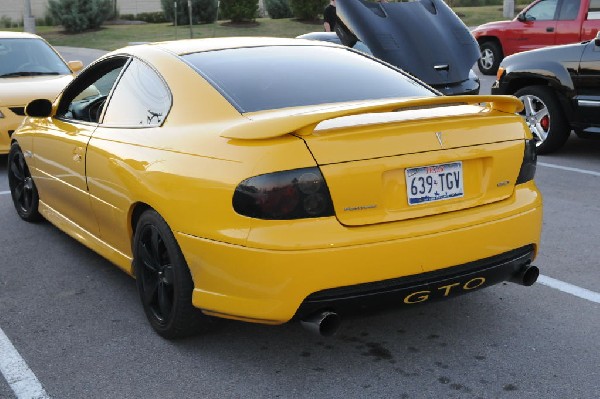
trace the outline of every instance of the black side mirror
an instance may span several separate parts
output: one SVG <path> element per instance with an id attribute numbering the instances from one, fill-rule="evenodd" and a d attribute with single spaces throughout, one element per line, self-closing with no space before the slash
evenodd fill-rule
<path id="1" fill-rule="evenodd" d="M 599 47 L 600 45 L 600 31 L 598 31 L 594 40 L 594 42 L 595 46 Z"/>
<path id="2" fill-rule="evenodd" d="M 37 99 L 30 102 L 26 107 L 25 112 L 27 116 L 44 118 L 52 116 L 52 102 L 46 99 Z"/>
<path id="3" fill-rule="evenodd" d="M 517 15 L 517 20 L 521 22 L 526 22 L 527 19 L 526 18 L 524 13 L 521 13 Z"/>

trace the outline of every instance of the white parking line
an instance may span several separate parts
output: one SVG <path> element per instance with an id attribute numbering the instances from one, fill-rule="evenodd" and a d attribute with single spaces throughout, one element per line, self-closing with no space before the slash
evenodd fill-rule
<path id="1" fill-rule="evenodd" d="M 561 291 L 595 303 L 600 303 L 600 294 L 593 291 L 570 284 L 541 274 L 538 278 L 537 282 L 543 285 L 560 290 Z"/>
<path id="2" fill-rule="evenodd" d="M 5 195 L 10 194 L 10 191 L 0 191 L 0 195 Z"/>
<path id="3" fill-rule="evenodd" d="M 29 368 L 1 328 L 0 329 L 0 357 L 0 371 L 12 389 L 18 399 L 50 399 L 50 397 L 41 385 L 34 374 Z"/>
<path id="4" fill-rule="evenodd" d="M 582 169 L 570 167 L 568 167 L 552 164 L 540 162 L 538 162 L 537 165 L 552 168 L 576 172 L 578 173 L 592 175 L 600 177 L 600 172 L 598 172 Z"/>

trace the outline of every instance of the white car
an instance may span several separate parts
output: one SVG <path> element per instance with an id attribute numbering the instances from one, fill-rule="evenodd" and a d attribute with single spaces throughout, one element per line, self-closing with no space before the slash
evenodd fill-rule
<path id="1" fill-rule="evenodd" d="M 81 69 L 84 65 L 79 61 L 72 61 L 67 63 L 46 41 L 37 35 L 19 32 L 0 31 L 0 154 L 8 153 L 10 146 L 11 136 L 25 117 L 24 108 L 33 99 L 43 98 L 53 101 L 62 90 L 73 78 L 73 74 Z"/>

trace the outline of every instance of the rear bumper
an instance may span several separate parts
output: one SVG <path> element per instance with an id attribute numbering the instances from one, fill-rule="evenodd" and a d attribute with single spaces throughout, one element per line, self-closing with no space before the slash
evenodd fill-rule
<path id="1" fill-rule="evenodd" d="M 370 299 L 385 303 L 409 303 L 449 297 L 481 288 L 509 279 L 519 268 L 533 260 L 539 244 L 542 219 L 541 197 L 532 182 L 518 188 L 512 200 L 446 215 L 431 216 L 427 229 L 420 229 L 419 220 L 384 224 L 367 228 L 346 228 L 342 226 L 335 230 L 327 230 L 328 223 L 339 225 L 333 218 L 324 218 L 321 225 L 314 219 L 314 229 L 301 231 L 302 236 L 314 243 L 316 236 L 324 242 L 321 248 L 302 248 L 298 243 L 294 222 L 287 222 L 286 227 L 268 239 L 278 244 L 289 242 L 289 249 L 253 248 L 208 240 L 181 233 L 175 234 L 188 263 L 195 285 L 192 300 L 194 305 L 210 315 L 268 324 L 280 324 L 335 303 L 341 312 L 367 304 Z M 361 242 L 364 237 L 378 237 L 370 242 Z M 348 238 L 348 242 L 340 246 L 340 237 Z M 379 234 L 386 228 L 386 238 Z"/>
<path id="2" fill-rule="evenodd" d="M 509 280 L 517 278 L 531 263 L 535 256 L 535 249 L 532 244 L 521 248 L 488 258 L 449 268 L 423 274 L 351 286 L 335 288 L 313 293 L 306 298 L 296 313 L 295 318 L 302 319 L 319 311 L 330 310 L 342 315 L 359 311 L 361 312 L 389 307 L 397 307 L 403 305 L 411 305 L 454 297 Z"/>

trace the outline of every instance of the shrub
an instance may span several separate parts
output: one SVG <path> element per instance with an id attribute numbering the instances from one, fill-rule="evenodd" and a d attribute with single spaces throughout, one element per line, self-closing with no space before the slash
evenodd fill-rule
<path id="1" fill-rule="evenodd" d="M 192 0 L 192 23 L 212 23 L 216 21 L 217 15 L 217 0 Z M 187 0 L 177 0 L 177 24 L 189 24 L 189 13 Z M 166 20 L 174 22 L 175 21 L 174 14 L 174 0 L 161 0 L 162 9 Z"/>
<path id="2" fill-rule="evenodd" d="M 270 18 L 274 19 L 291 18 L 293 15 L 289 4 L 289 0 L 266 0 L 265 5 L 267 12 Z"/>
<path id="3" fill-rule="evenodd" d="M 9 17 L 4 15 L 0 17 L 0 27 L 5 28 L 11 28 L 13 25 L 12 19 Z"/>
<path id="4" fill-rule="evenodd" d="M 48 13 L 53 20 L 64 27 L 67 32 L 74 33 L 81 32 L 86 30 L 99 28 L 105 20 L 113 18 L 114 14 L 113 4 L 112 0 L 49 0 L 48 7 Z"/>
<path id="5" fill-rule="evenodd" d="M 146 12 L 140 13 L 135 16 L 135 20 L 142 21 L 149 23 L 161 23 L 166 22 L 168 21 L 165 15 L 162 11 L 158 11 L 160 12 Z"/>
<path id="6" fill-rule="evenodd" d="M 223 17 L 229 19 L 233 22 L 239 22 L 253 20 L 255 19 L 258 12 L 258 0 L 220 0 L 220 12 Z"/>
<path id="7" fill-rule="evenodd" d="M 291 7 L 294 17 L 301 20 L 308 20 L 310 21 L 317 20 L 319 16 L 323 13 L 324 9 L 328 3 L 328 0 L 290 0 Z"/>

